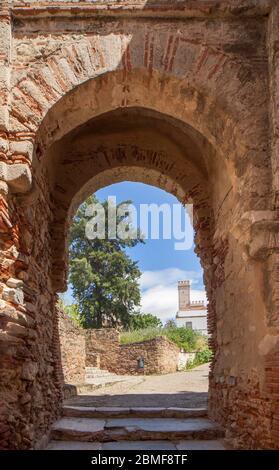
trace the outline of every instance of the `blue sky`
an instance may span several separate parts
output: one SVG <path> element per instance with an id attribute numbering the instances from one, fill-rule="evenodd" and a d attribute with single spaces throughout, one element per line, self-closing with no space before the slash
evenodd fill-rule
<path id="1" fill-rule="evenodd" d="M 156 314 L 164 321 L 175 316 L 178 307 L 177 284 L 177 280 L 190 279 L 192 283 L 192 289 L 191 294 L 192 300 L 205 300 L 205 295 L 202 277 L 202 270 L 198 258 L 194 252 L 194 246 L 186 250 L 176 250 L 174 237 L 164 241 L 161 236 L 158 240 L 147 239 L 144 244 L 139 244 L 135 247 L 131 249 L 127 249 L 128 254 L 135 260 L 138 261 L 139 267 L 142 272 L 141 282 L 142 308 L 143 312 Z M 177 199 L 172 195 L 155 187 L 140 183 L 128 182 L 124 182 L 111 185 L 99 190 L 96 194 L 99 200 L 103 201 L 110 196 L 116 196 L 116 202 L 118 203 L 124 200 L 131 200 L 139 212 L 139 204 L 178 204 Z M 65 297 L 65 301 L 70 304 L 72 300 L 70 289 Z M 190 223 L 187 214 L 184 218 L 184 224 Z"/>

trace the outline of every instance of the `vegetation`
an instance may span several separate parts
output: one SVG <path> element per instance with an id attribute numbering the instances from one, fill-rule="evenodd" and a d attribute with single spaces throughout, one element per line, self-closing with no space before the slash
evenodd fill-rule
<path id="1" fill-rule="evenodd" d="M 64 303 L 64 299 L 63 295 L 60 295 L 58 301 L 58 307 L 65 312 L 75 326 L 81 328 L 83 327 L 78 307 L 76 304 L 67 305 Z"/>
<path id="2" fill-rule="evenodd" d="M 165 335 L 168 339 L 176 344 L 180 348 L 187 352 L 191 351 L 196 350 L 197 346 L 198 340 L 202 338 L 202 335 L 195 331 L 190 328 L 171 326 L 166 329 Z"/>
<path id="3" fill-rule="evenodd" d="M 120 340 L 122 344 L 127 344 L 149 340 L 154 338 L 158 336 L 164 336 L 174 343 L 180 348 L 187 352 L 190 352 L 199 350 L 201 351 L 207 348 L 207 339 L 206 337 L 191 329 L 183 327 L 177 327 L 172 325 L 170 326 L 166 326 L 162 328 L 151 327 L 138 330 L 133 330 L 125 331 L 121 333 Z"/>
<path id="4" fill-rule="evenodd" d="M 105 237 L 90 239 L 86 236 L 86 226 L 89 220 L 86 215 L 89 205 L 99 203 L 95 196 L 91 196 L 88 200 L 81 205 L 73 221 L 70 232 L 69 249 L 69 280 L 72 285 L 73 293 L 82 326 L 86 328 L 95 328 L 120 326 L 129 327 L 131 316 L 135 311 L 135 307 L 140 305 L 140 297 L 139 280 L 141 273 L 137 264 L 125 252 L 125 247 L 133 247 L 143 240 L 139 237 L 122 238 L 109 238 L 109 230 L 107 222 L 103 228 Z M 115 222 L 124 224 L 128 216 L 119 216 Z M 102 205 L 107 215 L 108 207 L 106 201 Z M 129 204 L 130 200 L 121 203 L 118 207 L 122 204 Z"/>
<path id="5" fill-rule="evenodd" d="M 121 344 L 129 344 L 153 339 L 158 336 L 163 336 L 163 330 L 159 328 L 155 327 L 149 327 L 144 329 L 136 330 L 130 330 L 121 332 L 120 339 Z"/>
<path id="6" fill-rule="evenodd" d="M 171 319 L 169 319 L 165 324 L 165 328 L 176 328 L 176 325 L 175 320 Z"/>
<path id="7" fill-rule="evenodd" d="M 213 355 L 211 350 L 207 347 L 206 348 L 200 351 L 197 351 L 195 357 L 193 361 L 188 361 L 186 367 L 186 369 L 191 369 L 205 363 L 207 363 L 211 361 Z"/>
<path id="8" fill-rule="evenodd" d="M 163 326 L 161 320 L 157 317 L 156 316 L 149 313 L 146 314 L 142 313 L 136 313 L 131 316 L 130 325 L 130 329 L 133 330 L 140 330 L 150 328 L 160 328 Z"/>
<path id="9" fill-rule="evenodd" d="M 136 263 L 125 252 L 125 247 L 132 247 L 143 240 L 139 237 L 127 238 L 109 238 L 107 224 L 104 229 L 106 237 L 90 239 L 86 236 L 85 228 L 88 221 L 86 214 L 88 206 L 98 202 L 95 196 L 91 196 L 86 202 L 81 205 L 74 219 L 70 232 L 69 250 L 70 254 L 70 268 L 69 279 L 72 285 L 73 293 L 76 302 L 72 305 L 64 305 L 62 298 L 60 302 L 61 306 L 76 326 L 88 328 L 117 327 L 127 329 L 121 333 L 120 340 L 122 344 L 127 344 L 149 340 L 159 336 L 164 336 L 186 352 L 196 351 L 195 359 L 187 364 L 186 369 L 211 361 L 212 354 L 208 347 L 206 337 L 191 329 L 183 327 L 177 327 L 173 320 L 169 320 L 164 327 L 158 317 L 149 313 L 143 315 L 135 310 L 140 304 L 139 280 L 141 273 Z M 117 219 L 117 223 L 125 221 L 125 215 Z M 102 203 L 103 208 L 107 212 L 107 203 Z"/>
<path id="10" fill-rule="evenodd" d="M 155 316 L 151 314 L 142 314 L 138 313 L 131 316 L 134 322 L 130 322 L 130 328 L 132 324 L 134 328 L 121 332 L 120 339 L 121 344 L 130 344 L 150 340 L 160 336 L 164 336 L 174 343 L 180 348 L 187 352 L 196 352 L 194 360 L 188 361 L 185 368 L 186 370 L 191 369 L 200 365 L 211 361 L 212 357 L 212 352 L 208 347 L 207 337 L 192 330 L 192 329 L 181 327 L 176 327 L 175 322 L 168 322 L 163 328 L 161 321 Z M 77 304 L 69 305 L 65 305 L 62 296 L 58 302 L 59 307 L 65 312 L 77 327 L 83 327 L 81 318 Z M 140 327 L 141 324 L 150 325 L 150 326 L 143 328 Z"/>

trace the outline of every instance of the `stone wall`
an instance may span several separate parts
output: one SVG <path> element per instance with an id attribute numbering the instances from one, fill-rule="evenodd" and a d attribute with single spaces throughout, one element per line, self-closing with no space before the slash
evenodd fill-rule
<path id="1" fill-rule="evenodd" d="M 119 362 L 119 336 L 119 332 L 115 329 L 109 328 L 107 329 L 92 329 L 86 331 L 86 366 L 90 366 L 97 367 L 113 372 L 117 371 L 118 366 Z"/>
<path id="2" fill-rule="evenodd" d="M 122 375 L 161 374 L 175 372 L 177 369 L 179 349 L 171 342 L 162 336 L 151 340 L 125 345 L 120 345 L 120 333 L 115 329 L 93 329 L 86 331 L 86 365 L 108 370 L 113 373 Z M 144 369 L 138 368 L 138 360 L 144 358 Z"/>
<path id="3" fill-rule="evenodd" d="M 85 367 L 95 367 L 107 370 L 113 373 L 121 375 L 163 374 L 175 372 L 178 366 L 179 348 L 173 343 L 164 337 L 158 337 L 151 340 L 125 345 L 120 345 L 120 333 L 115 329 L 111 328 L 83 330 L 74 326 L 65 313 L 59 310 L 59 325 L 60 349 L 62 369 L 61 378 L 62 384 L 75 384 L 84 382 L 85 376 Z M 138 367 L 138 360 L 144 358 L 144 368 Z"/>
<path id="4" fill-rule="evenodd" d="M 124 345 L 120 345 L 119 365 L 117 369 L 117 373 L 122 374 L 138 375 L 161 374 L 165 374 L 175 372 L 177 371 L 178 363 L 179 348 L 164 337 L 156 337 L 154 339 L 136 343 Z M 144 368 L 140 368 L 138 362 L 141 358 L 144 360 Z"/>
<path id="5" fill-rule="evenodd" d="M 83 383 L 85 378 L 86 354 L 86 350 L 85 331 L 76 327 L 63 311 L 59 310 L 59 327 L 60 347 L 62 368 L 63 374 L 62 379 L 64 384 L 70 384 Z"/>

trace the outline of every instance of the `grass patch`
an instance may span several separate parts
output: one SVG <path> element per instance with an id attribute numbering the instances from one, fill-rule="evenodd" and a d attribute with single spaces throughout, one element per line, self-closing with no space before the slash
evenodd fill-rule
<path id="1" fill-rule="evenodd" d="M 142 329 L 134 330 L 123 331 L 120 336 L 120 340 L 121 344 L 130 344 L 144 341 L 153 339 L 159 336 L 164 336 L 175 344 L 181 349 L 187 352 L 197 351 L 201 351 L 208 348 L 207 343 L 207 337 L 189 328 L 180 327 L 180 328 L 172 326 L 172 327 L 159 328 L 153 327 L 146 328 Z"/>
<path id="2" fill-rule="evenodd" d="M 120 339 L 120 343 L 123 344 L 131 344 L 133 343 L 145 341 L 153 339 L 156 337 L 160 336 L 164 336 L 162 328 L 151 327 L 137 330 L 130 330 L 122 332 L 121 331 Z"/>

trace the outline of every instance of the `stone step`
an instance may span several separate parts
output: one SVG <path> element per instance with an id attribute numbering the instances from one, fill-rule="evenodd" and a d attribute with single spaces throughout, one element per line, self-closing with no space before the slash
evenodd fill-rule
<path id="1" fill-rule="evenodd" d="M 85 381 L 99 379 L 115 378 L 118 377 L 110 374 L 101 374 L 99 375 L 85 375 Z"/>
<path id="2" fill-rule="evenodd" d="M 85 372 L 87 374 L 94 374 L 92 375 L 100 373 L 106 374 L 110 374 L 113 373 L 107 370 L 101 369 L 88 370 L 86 367 Z"/>
<path id="3" fill-rule="evenodd" d="M 114 377 L 117 375 L 110 374 L 106 374 L 100 373 L 102 374 L 85 374 L 85 378 L 88 379 L 101 378 L 110 377 Z"/>
<path id="4" fill-rule="evenodd" d="M 79 406 L 71 406 L 65 405 L 63 408 L 63 416 L 66 417 L 95 418 L 102 418 L 104 419 L 115 418 L 176 418 L 181 419 L 203 417 L 207 417 L 207 408 L 185 408 L 171 407 L 167 408 L 161 407 L 134 407 L 130 408 L 116 407 L 101 407 Z"/>
<path id="5" fill-rule="evenodd" d="M 127 440 L 132 441 L 143 441 L 164 440 L 168 441 L 189 440 L 214 440 L 224 437 L 223 429 L 207 418 L 188 418 L 184 419 L 162 418 L 117 418 L 105 419 L 83 418 L 75 418 L 65 417 L 57 421 L 53 426 L 51 436 L 52 440 L 95 442 L 123 441 Z"/>
<path id="6" fill-rule="evenodd" d="M 101 442 L 62 441 L 51 441 L 46 450 L 226 450 L 226 448 L 221 440 L 183 440 L 181 441 L 122 441 L 99 443 Z"/>
<path id="7" fill-rule="evenodd" d="M 101 369 L 96 367 L 86 367 L 85 370 L 86 373 L 92 373 L 92 374 L 100 372 L 109 373 L 109 374 L 113 372 L 111 372 L 105 369 Z"/>
<path id="8" fill-rule="evenodd" d="M 114 374 L 106 373 L 97 373 L 95 374 L 85 374 L 85 378 L 86 378 L 90 379 L 103 377 L 114 376 Z"/>
<path id="9" fill-rule="evenodd" d="M 89 384 L 96 385 L 107 385 L 125 381 L 126 382 L 127 382 L 127 378 L 122 376 L 108 376 L 106 377 L 101 377 L 89 379 L 85 379 L 85 386 L 86 384 L 91 385 Z"/>
<path id="10" fill-rule="evenodd" d="M 92 371 L 94 372 L 89 371 L 85 371 L 85 376 L 88 377 L 97 377 L 104 376 L 117 375 L 105 370 L 99 370 L 97 371 Z"/>
<path id="11" fill-rule="evenodd" d="M 89 394 L 93 391 L 99 389 L 107 387 L 124 381 L 127 382 L 127 379 L 121 376 L 117 376 L 113 377 L 93 379 L 87 382 L 76 384 L 77 393 L 80 395 Z M 131 383 L 135 382 L 139 379 L 136 377 L 129 377 L 128 382 Z"/>

